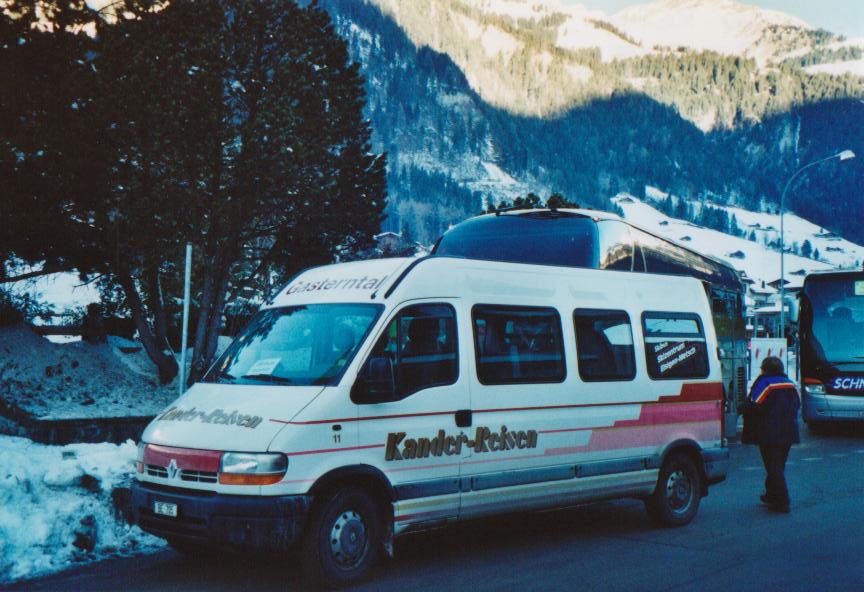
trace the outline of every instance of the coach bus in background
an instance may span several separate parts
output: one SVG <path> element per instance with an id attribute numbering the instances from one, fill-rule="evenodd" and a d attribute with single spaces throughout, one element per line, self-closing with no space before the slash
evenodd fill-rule
<path id="1" fill-rule="evenodd" d="M 799 353 L 802 388 L 802 417 L 809 426 L 815 427 L 824 422 L 833 421 L 864 420 L 864 271 L 833 271 L 810 274 L 805 278 L 800 298 L 799 333 Z"/>
<path id="2" fill-rule="evenodd" d="M 743 305 L 745 289 L 737 271 L 725 262 L 696 252 L 681 245 L 655 235 L 611 213 L 586 209 L 535 210 L 513 209 L 477 216 L 453 227 L 440 238 L 433 251 L 433 256 L 441 256 L 548 265 L 590 268 L 643 273 L 692 276 L 702 281 L 710 303 L 717 340 L 724 387 L 724 436 L 733 440 L 737 435 L 737 404 L 747 396 L 747 342 Z"/>

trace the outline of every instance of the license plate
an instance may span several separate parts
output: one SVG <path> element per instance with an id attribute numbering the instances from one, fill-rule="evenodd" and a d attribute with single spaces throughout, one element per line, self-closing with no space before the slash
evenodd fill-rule
<path id="1" fill-rule="evenodd" d="M 157 514 L 170 517 L 177 517 L 177 504 L 155 501 L 154 504 L 154 513 Z"/>

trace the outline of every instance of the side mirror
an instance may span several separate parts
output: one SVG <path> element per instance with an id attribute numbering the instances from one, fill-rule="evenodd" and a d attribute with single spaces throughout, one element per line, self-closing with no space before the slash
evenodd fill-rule
<path id="1" fill-rule="evenodd" d="M 371 357 L 361 369 L 351 391 L 351 400 L 357 404 L 371 404 L 394 401 L 396 392 L 395 376 L 392 362 L 389 357 Z"/>

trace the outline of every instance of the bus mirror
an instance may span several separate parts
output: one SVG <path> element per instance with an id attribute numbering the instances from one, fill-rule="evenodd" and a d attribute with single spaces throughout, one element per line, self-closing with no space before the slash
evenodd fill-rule
<path id="1" fill-rule="evenodd" d="M 396 391 L 393 364 L 389 357 L 371 357 L 363 366 L 351 391 L 351 398 L 354 403 L 361 404 L 370 404 L 394 401 Z"/>

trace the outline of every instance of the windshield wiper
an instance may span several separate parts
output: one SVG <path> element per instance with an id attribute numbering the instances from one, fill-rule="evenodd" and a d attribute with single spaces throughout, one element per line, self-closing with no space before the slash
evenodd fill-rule
<path id="1" fill-rule="evenodd" d="M 242 379 L 255 380 L 277 383 L 282 384 L 291 384 L 292 380 L 282 377 L 275 376 L 268 374 L 249 374 L 241 376 Z"/>
<path id="2" fill-rule="evenodd" d="M 230 382 L 234 382 L 236 379 L 236 377 L 229 373 L 225 371 L 222 371 L 218 373 L 217 378 L 217 382 L 224 380 Z"/>

